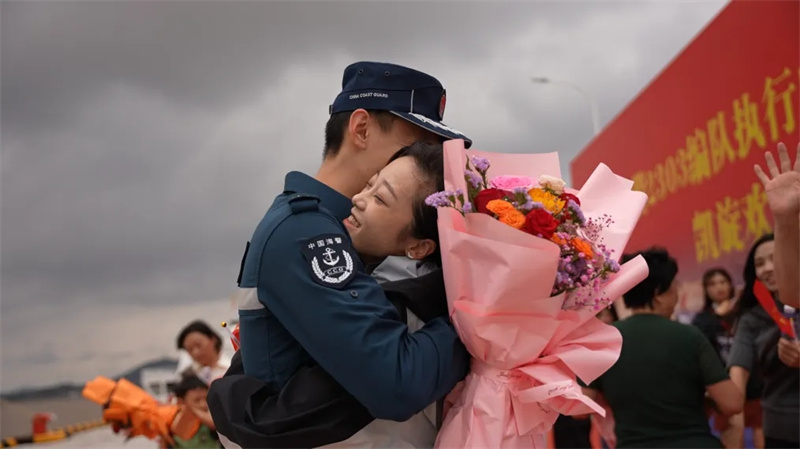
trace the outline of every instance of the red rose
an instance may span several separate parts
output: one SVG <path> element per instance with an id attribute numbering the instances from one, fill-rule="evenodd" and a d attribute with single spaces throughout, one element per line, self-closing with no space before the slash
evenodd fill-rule
<path id="1" fill-rule="evenodd" d="M 526 220 L 522 230 L 536 236 L 541 234 L 542 237 L 549 240 L 555 232 L 559 224 L 557 220 L 547 211 L 543 209 L 534 209 L 526 215 Z"/>
<path id="2" fill-rule="evenodd" d="M 481 190 L 476 196 L 475 201 L 475 205 L 477 209 L 477 212 L 488 214 L 493 216 L 494 214 L 487 209 L 486 206 L 490 201 L 503 199 L 507 196 L 512 197 L 511 193 L 503 190 L 492 188 Z"/>
<path id="3" fill-rule="evenodd" d="M 560 195 L 560 199 L 562 199 L 565 203 L 569 201 L 570 200 L 574 201 L 579 207 L 581 205 L 580 201 L 577 196 L 565 192 Z"/>

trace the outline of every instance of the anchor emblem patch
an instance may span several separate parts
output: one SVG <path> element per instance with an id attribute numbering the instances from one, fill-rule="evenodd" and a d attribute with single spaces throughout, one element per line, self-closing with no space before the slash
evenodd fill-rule
<path id="1" fill-rule="evenodd" d="M 348 239 L 341 235 L 321 235 L 306 241 L 302 249 L 304 255 L 309 265 L 313 280 L 321 285 L 336 288 L 344 288 L 355 275 L 355 265 L 351 248 Z"/>

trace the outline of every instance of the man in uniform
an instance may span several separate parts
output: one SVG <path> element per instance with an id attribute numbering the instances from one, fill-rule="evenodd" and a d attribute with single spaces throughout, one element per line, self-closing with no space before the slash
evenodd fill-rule
<path id="1" fill-rule="evenodd" d="M 419 140 L 462 138 L 468 147 L 472 142 L 462 134 L 441 123 L 446 94 L 438 80 L 422 72 L 391 64 L 360 62 L 345 68 L 343 89 L 330 108 L 331 117 L 327 125 L 324 161 L 315 178 L 296 172 L 288 173 L 283 194 L 279 195 L 253 234 L 243 261 L 239 284 L 247 293 L 240 305 L 241 358 L 248 377 L 258 379 L 272 395 L 282 394 L 298 368 L 316 363 L 376 418 L 403 422 L 449 392 L 467 373 L 469 356 L 445 315 L 432 318 L 419 330 L 412 334 L 375 279 L 370 277 L 352 247 L 342 221 L 350 215 L 351 199 L 398 149 Z M 218 426 L 223 442 L 225 424 Z M 221 382 L 218 397 L 226 393 Z"/>

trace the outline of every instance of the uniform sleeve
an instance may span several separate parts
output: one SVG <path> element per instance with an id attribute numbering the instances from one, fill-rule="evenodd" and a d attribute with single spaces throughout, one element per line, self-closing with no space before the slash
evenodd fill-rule
<path id="1" fill-rule="evenodd" d="M 705 387 L 706 386 L 712 385 L 730 378 L 720 358 L 711 344 L 705 336 L 697 330 L 695 340 L 699 348 L 698 353 L 698 362 Z"/>
<path id="2" fill-rule="evenodd" d="M 753 374 L 756 360 L 757 352 L 755 339 L 757 335 L 757 330 L 750 315 L 745 313 L 740 319 L 733 341 L 729 358 L 728 366 L 738 366 Z"/>
<path id="3" fill-rule="evenodd" d="M 451 324 L 443 318 L 433 319 L 417 332 L 411 333 L 377 282 L 361 270 L 341 285 L 328 286 L 316 279 L 319 264 L 312 266 L 303 252 L 310 239 L 318 235 L 339 235 L 347 242 L 339 225 L 323 214 L 309 212 L 289 217 L 277 227 L 263 249 L 259 279 L 259 295 L 273 314 L 314 359 L 339 383 L 369 409 L 376 418 L 403 421 L 445 395 L 467 374 L 469 356 Z"/>

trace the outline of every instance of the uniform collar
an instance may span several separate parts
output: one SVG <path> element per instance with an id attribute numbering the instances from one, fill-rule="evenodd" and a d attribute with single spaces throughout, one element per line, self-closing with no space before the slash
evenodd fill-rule
<path id="1" fill-rule="evenodd" d="M 284 192 L 301 193 L 314 195 L 320 198 L 322 206 L 329 210 L 339 221 L 343 220 L 349 216 L 352 205 L 352 200 L 317 180 L 301 172 L 293 171 L 286 174 L 285 181 Z"/>

